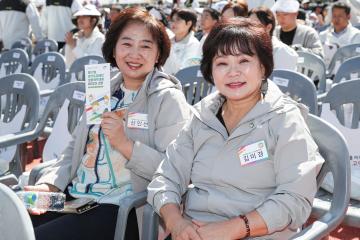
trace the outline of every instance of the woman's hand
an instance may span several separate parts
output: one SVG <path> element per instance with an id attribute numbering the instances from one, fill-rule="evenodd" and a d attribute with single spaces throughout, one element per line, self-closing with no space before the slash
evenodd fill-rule
<path id="1" fill-rule="evenodd" d="M 202 240 L 226 240 L 239 239 L 238 233 L 239 233 L 239 224 L 236 219 L 231 219 L 231 220 L 220 222 L 216 222 L 210 223 L 193 220 L 193 222 L 198 228 L 197 227 L 197 232 L 200 236 Z"/>
<path id="2" fill-rule="evenodd" d="M 74 48 L 76 45 L 76 39 L 74 39 L 73 34 L 71 32 L 67 32 L 65 36 L 65 41 L 67 45 L 71 48 Z"/>
<path id="3" fill-rule="evenodd" d="M 43 192 L 60 192 L 60 190 L 56 187 L 52 185 L 48 184 L 38 184 L 40 185 L 30 186 L 24 186 L 24 190 L 26 191 Z M 46 213 L 46 211 L 45 210 L 33 209 L 28 209 L 29 213 L 33 215 L 40 215 Z"/>
<path id="4" fill-rule="evenodd" d="M 132 154 L 133 146 L 133 141 L 129 139 L 128 138 L 125 133 L 123 119 L 119 117 L 116 113 L 112 112 L 107 112 L 103 113 L 103 119 L 101 123 L 101 125 L 103 132 L 109 141 L 112 147 L 118 151 L 122 153 L 125 158 L 130 159 Z"/>
<path id="5" fill-rule="evenodd" d="M 179 219 L 181 220 L 176 221 L 174 225 L 172 226 L 170 230 L 171 234 L 171 238 L 175 240 L 202 240 L 197 232 L 197 229 L 198 227 L 190 221 L 183 218 Z"/>
<path id="6" fill-rule="evenodd" d="M 181 214 L 180 209 L 178 205 L 174 203 L 169 203 L 167 204 L 166 204 L 160 208 L 160 214 L 163 219 L 166 226 L 166 229 L 171 232 L 171 238 L 175 240 L 201 240 L 201 239 L 198 233 L 196 232 L 197 226 L 190 221 L 183 218 Z"/>

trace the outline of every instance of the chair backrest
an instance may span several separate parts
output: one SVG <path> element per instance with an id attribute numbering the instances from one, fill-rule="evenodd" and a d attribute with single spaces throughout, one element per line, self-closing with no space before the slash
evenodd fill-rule
<path id="1" fill-rule="evenodd" d="M 68 83 L 58 87 L 50 96 L 42 116 L 41 116 L 39 124 L 37 131 L 42 131 L 47 125 L 49 119 L 56 119 L 57 115 L 65 100 L 65 99 L 69 99 L 68 116 L 68 122 L 67 124 L 69 133 L 72 133 L 78 123 L 79 120 L 82 115 L 84 109 L 85 99 L 85 82 L 75 82 L 73 83 Z"/>
<path id="2" fill-rule="evenodd" d="M 205 97 L 210 93 L 212 89 L 212 85 L 210 83 L 206 82 L 200 70 L 200 66 L 196 65 L 198 66 L 193 66 L 182 69 L 175 74 L 175 77 L 181 82 L 184 94 L 188 103 L 192 105 L 195 104 Z"/>
<path id="3" fill-rule="evenodd" d="M 32 42 L 30 38 L 23 38 L 19 40 L 13 43 L 14 44 L 10 47 L 13 49 L 14 48 L 19 48 L 25 50 L 27 54 L 29 59 L 31 58 L 32 54 Z"/>
<path id="4" fill-rule="evenodd" d="M 360 55 L 360 43 L 356 43 L 358 44 L 352 44 L 341 47 L 338 49 L 331 60 L 331 61 L 328 67 L 329 74 L 333 74 L 334 71 L 336 67 L 341 65 L 346 59 L 356 56 Z"/>
<path id="5" fill-rule="evenodd" d="M 4 76 L 6 76 L 14 73 L 18 73 L 22 72 L 25 73 L 28 71 L 29 59 L 27 54 L 24 50 L 17 48 L 15 48 L 8 51 L 2 53 L 0 59 L 0 67 L 1 69 L 0 74 L 3 74 L 2 69 L 4 69 Z"/>
<path id="6" fill-rule="evenodd" d="M 37 124 L 39 108 L 39 87 L 37 82 L 32 76 L 22 73 L 10 75 L 0 79 L 0 119 L 2 127 L 0 130 L 3 134 L 20 134 L 35 129 Z M 5 149 L 1 149 L 2 159 L 0 167 L 1 174 L 9 170 L 17 176 L 21 174 L 23 170 L 21 164 L 18 149 L 16 146 L 12 146 Z"/>
<path id="7" fill-rule="evenodd" d="M 26 112 L 25 116 L 26 122 L 26 129 L 30 130 L 35 128 L 38 119 L 39 105 L 39 88 L 38 84 L 34 78 L 28 74 L 21 73 L 17 74 L 10 75 L 0 79 L 0 97 L 1 101 L 0 108 L 1 118 L 3 122 L 7 122 L 11 121 L 16 114 L 20 111 L 23 105 L 27 106 L 26 107 Z"/>
<path id="8" fill-rule="evenodd" d="M 0 208 L 0 230 L 2 239 L 14 239 L 31 240 L 35 240 L 35 236 L 34 231 L 30 217 L 25 207 L 15 193 L 11 189 L 4 185 L 0 183 L 0 197 L 1 201 Z"/>
<path id="9" fill-rule="evenodd" d="M 32 54 L 36 57 L 37 56 L 44 53 L 51 52 L 57 52 L 58 50 L 58 46 L 57 42 L 51 39 L 43 39 L 45 40 L 38 41 L 35 46 Z"/>
<path id="10" fill-rule="evenodd" d="M 85 81 L 85 74 L 84 67 L 85 65 L 100 64 L 105 63 L 104 57 L 93 55 L 90 56 L 86 56 L 79 58 L 74 61 L 70 67 L 67 77 L 69 82 L 71 82 L 75 80 L 78 81 Z"/>
<path id="11" fill-rule="evenodd" d="M 60 54 L 56 52 L 50 52 L 48 53 L 44 53 L 36 57 L 31 66 L 30 69 L 29 73 L 34 76 L 35 73 L 41 65 L 41 79 L 37 79 L 38 82 L 39 80 L 39 84 L 43 83 L 47 84 L 53 80 L 59 75 L 60 80 L 59 81 L 59 85 L 61 85 L 67 82 L 65 75 L 66 68 L 65 63 L 65 57 Z M 40 87 L 41 89 L 41 84 Z"/>
<path id="12" fill-rule="evenodd" d="M 328 234 L 338 226 L 342 221 L 345 215 L 350 199 L 350 169 L 349 154 L 346 142 L 343 136 L 336 128 L 320 118 L 313 115 L 310 115 L 307 119 L 308 126 L 313 137 L 319 148 L 319 151 L 325 160 L 321 170 L 317 177 L 317 185 L 320 186 L 326 175 L 330 172 L 332 173 L 334 181 L 334 186 L 333 197 L 329 211 L 311 225 L 307 227 L 297 234 L 293 239 L 305 239 L 309 240 L 314 239 L 320 239 Z"/>
<path id="13" fill-rule="evenodd" d="M 302 103 L 309 107 L 310 113 L 317 115 L 318 113 L 318 109 L 316 88 L 312 80 L 303 74 L 292 71 L 286 70 L 274 70 L 270 78 L 283 92 L 293 98 L 293 99 Z"/>
<path id="14" fill-rule="evenodd" d="M 342 125 L 345 125 L 345 117 L 344 104 L 352 104 L 353 107 L 352 110 L 351 128 L 355 129 L 359 128 L 360 112 L 360 96 L 359 92 L 360 86 L 360 79 L 355 80 L 351 80 L 339 83 L 332 87 L 321 102 L 326 103 L 330 103 L 330 110 L 335 110 L 338 119 Z"/>
<path id="15" fill-rule="evenodd" d="M 306 52 L 301 52 L 301 51 L 297 53 L 299 54 L 297 65 L 297 71 L 307 76 L 318 86 L 319 92 L 320 93 L 321 93 L 325 92 L 326 84 L 326 67 L 324 61 L 318 56 L 314 54 Z"/>
<path id="16" fill-rule="evenodd" d="M 338 83 L 341 81 L 345 80 L 349 80 L 356 79 L 360 77 L 360 54 L 359 56 L 353 57 L 346 60 L 341 64 L 334 78 L 333 83 Z"/>

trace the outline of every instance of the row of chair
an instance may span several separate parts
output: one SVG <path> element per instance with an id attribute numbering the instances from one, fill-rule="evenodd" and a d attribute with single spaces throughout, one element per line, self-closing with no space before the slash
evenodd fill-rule
<path id="1" fill-rule="evenodd" d="M 57 52 L 58 50 L 58 44 L 55 40 L 49 39 L 45 39 L 38 41 L 35 45 L 33 49 L 32 44 L 32 42 L 30 38 L 22 38 L 12 44 L 11 49 L 19 48 L 24 50 L 27 54 L 28 58 L 32 61 L 35 57 L 43 53 L 50 52 Z"/>
<path id="2" fill-rule="evenodd" d="M 339 48 L 335 54 L 327 70 L 324 62 L 321 58 L 311 53 L 305 52 L 298 52 L 299 56 L 297 66 L 297 71 L 309 77 L 318 87 L 318 93 L 321 94 L 327 91 L 327 85 L 340 82 L 344 79 L 349 79 L 358 78 L 355 76 L 359 76 L 360 68 L 359 70 L 360 59 L 359 61 L 360 53 L 360 44 L 352 44 Z"/>
<path id="3" fill-rule="evenodd" d="M 75 60 L 73 64 L 70 66 L 69 71 L 66 71 L 65 58 L 60 53 L 54 52 L 43 53 L 37 56 L 33 61 L 29 68 L 29 59 L 25 51 L 18 48 L 16 48 L 2 53 L 0 59 L 0 73 L 1 77 L 9 75 L 15 73 L 28 73 L 34 75 L 35 72 L 40 66 L 43 79 L 47 82 L 55 78 L 56 74 L 58 74 L 60 79 L 60 83 L 62 84 L 66 82 L 77 81 L 85 81 L 84 72 L 84 65 L 105 63 L 104 59 L 100 56 L 90 55 L 92 56 L 86 56 Z"/>

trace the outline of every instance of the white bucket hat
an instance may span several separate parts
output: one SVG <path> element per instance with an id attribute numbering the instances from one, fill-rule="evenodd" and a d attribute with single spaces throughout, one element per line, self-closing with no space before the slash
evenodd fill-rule
<path id="1" fill-rule="evenodd" d="M 74 14 L 74 17 L 83 16 L 101 16 L 101 13 L 95 8 L 97 7 L 91 4 L 88 4 L 86 5 Z"/>

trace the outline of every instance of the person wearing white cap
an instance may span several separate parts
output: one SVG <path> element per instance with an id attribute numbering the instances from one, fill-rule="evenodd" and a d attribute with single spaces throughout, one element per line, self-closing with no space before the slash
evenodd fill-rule
<path id="1" fill-rule="evenodd" d="M 42 12 L 41 18 L 41 22 L 43 33 L 48 38 L 57 41 L 60 50 L 65 44 L 65 34 L 75 27 L 72 22 L 72 16 L 75 12 L 79 11 L 82 7 L 80 0 L 47 0 Z"/>
<path id="2" fill-rule="evenodd" d="M 279 26 L 276 27 L 275 32 L 275 36 L 281 40 L 281 41 L 297 50 L 309 52 L 313 53 L 323 58 L 323 50 L 322 45 L 320 41 L 318 33 L 313 28 L 303 25 L 297 23 L 297 18 L 299 7 L 299 2 L 295 0 L 278 0 L 273 7 L 272 11 L 276 13 L 276 16 Z"/>
<path id="3" fill-rule="evenodd" d="M 67 67 L 70 67 L 73 62 L 78 58 L 89 55 L 97 55 L 102 56 L 101 49 L 105 38 L 97 26 L 101 13 L 97 10 L 95 6 L 88 4 L 80 10 L 74 14 L 79 30 L 74 36 L 71 32 L 67 32 L 65 39 L 66 43 L 65 50 L 65 55 Z"/>
<path id="4" fill-rule="evenodd" d="M 12 44 L 16 41 L 29 36 L 30 30 L 30 25 L 33 32 L 37 40 L 42 40 L 43 36 L 41 31 L 39 14 L 34 4 L 24 0 L 2 0 L 0 3 L 0 41 L 2 41 L 4 49 L 10 49 Z"/>

